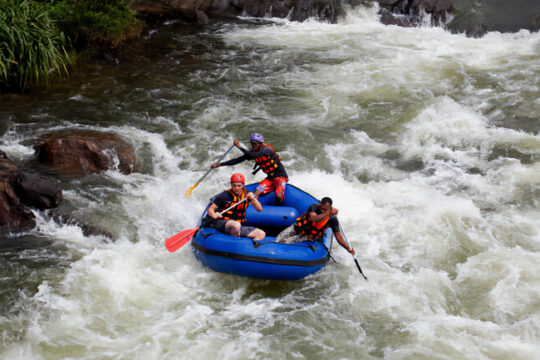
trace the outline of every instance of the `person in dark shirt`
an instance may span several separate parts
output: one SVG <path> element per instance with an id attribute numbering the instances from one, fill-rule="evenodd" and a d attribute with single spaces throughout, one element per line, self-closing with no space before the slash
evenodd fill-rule
<path id="1" fill-rule="evenodd" d="M 355 254 L 354 249 L 350 248 L 340 232 L 339 222 L 337 218 L 338 209 L 332 208 L 332 199 L 328 197 L 323 197 L 320 204 L 312 204 L 305 213 L 296 219 L 296 223 L 286 228 L 276 237 L 275 242 L 279 243 L 288 244 L 307 241 L 316 241 L 321 240 L 327 228 L 331 228 L 339 244 L 354 256 Z"/>
<path id="2" fill-rule="evenodd" d="M 237 164 L 247 160 L 255 160 L 257 169 L 254 171 L 254 175 L 260 168 L 267 176 L 264 180 L 260 182 L 254 193 L 257 198 L 261 194 L 266 194 L 275 191 L 278 201 L 283 204 L 285 188 L 288 181 L 288 176 L 279 156 L 271 144 L 265 143 L 262 135 L 258 133 L 252 133 L 250 140 L 252 151 L 248 150 L 241 147 L 238 140 L 234 140 L 234 144 L 244 155 L 224 162 L 212 164 L 212 168 L 216 168 L 220 166 L 228 166 Z"/>
<path id="3" fill-rule="evenodd" d="M 265 232 L 257 228 L 243 225 L 246 221 L 245 214 L 250 202 L 258 212 L 262 211 L 262 206 L 253 193 L 249 192 L 244 188 L 245 180 L 244 176 L 240 173 L 236 173 L 231 176 L 231 188 L 215 196 L 212 203 L 208 209 L 207 216 L 204 221 L 208 222 L 209 226 L 223 233 L 238 237 L 247 237 L 259 241 L 265 239 Z M 238 203 L 246 198 L 247 199 L 221 215 L 220 213 L 233 205 Z"/>

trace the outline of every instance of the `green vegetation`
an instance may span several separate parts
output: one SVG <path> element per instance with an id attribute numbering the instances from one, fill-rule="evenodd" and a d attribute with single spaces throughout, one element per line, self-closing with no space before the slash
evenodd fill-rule
<path id="1" fill-rule="evenodd" d="M 37 87 L 48 86 L 54 78 L 68 75 L 68 66 L 74 58 L 68 53 L 68 49 L 82 50 L 93 48 L 109 50 L 118 46 L 121 42 L 139 35 L 144 24 L 136 17 L 136 13 L 128 7 L 125 0 L 0 0 L 0 91 L 23 91 Z"/>
<path id="2" fill-rule="evenodd" d="M 51 10 L 61 29 L 71 40 L 74 46 L 80 49 L 90 45 L 99 47 L 114 48 L 121 42 L 139 35 L 142 29 L 142 22 L 136 18 L 136 13 L 128 7 L 125 1 L 121 0 L 65 0 L 63 1 L 51 1 Z"/>
<path id="3" fill-rule="evenodd" d="M 67 66 L 70 62 L 70 57 L 66 51 L 65 46 L 66 42 L 63 34 L 54 24 L 49 15 L 47 8 L 41 4 L 26 0 L 0 0 L 0 84 L 4 90 L 13 91 L 22 91 L 34 86 L 49 85 L 54 76 L 67 74 Z"/>

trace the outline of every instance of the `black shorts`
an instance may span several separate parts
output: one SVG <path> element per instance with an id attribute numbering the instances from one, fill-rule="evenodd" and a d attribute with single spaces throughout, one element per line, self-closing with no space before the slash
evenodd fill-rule
<path id="1" fill-rule="evenodd" d="M 231 220 L 217 219 L 213 222 L 213 227 L 220 232 L 225 233 L 225 229 L 226 223 Z M 248 235 L 252 232 L 257 229 L 256 227 L 248 226 L 241 226 L 240 235 L 242 237 L 248 237 Z"/>

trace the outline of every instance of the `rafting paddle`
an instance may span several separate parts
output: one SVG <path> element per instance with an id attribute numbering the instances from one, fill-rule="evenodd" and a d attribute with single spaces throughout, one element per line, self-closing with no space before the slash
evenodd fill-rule
<path id="1" fill-rule="evenodd" d="M 362 271 L 357 259 L 356 256 L 351 254 L 360 273 L 366 281 L 368 279 L 364 274 Z M 339 228 L 343 238 L 349 247 L 349 248 L 354 250 L 351 246 L 346 237 L 342 229 L 341 224 L 339 224 Z"/>
<path id="2" fill-rule="evenodd" d="M 188 189 L 184 195 L 187 197 L 191 195 L 192 192 L 198 185 L 213 169 L 214 168 L 210 168 L 195 184 Z M 235 146 L 234 143 L 217 161 L 217 163 L 221 162 L 224 158 Z"/>
<path id="3" fill-rule="evenodd" d="M 199 227 L 192 229 L 185 230 L 171 237 L 165 241 L 165 246 L 169 252 L 175 252 L 192 239 L 195 234 L 200 228 L 202 226 L 206 224 L 204 221 Z M 242 200 L 231 206 L 218 214 L 222 215 L 226 212 L 238 205 L 247 200 L 247 197 Z"/>

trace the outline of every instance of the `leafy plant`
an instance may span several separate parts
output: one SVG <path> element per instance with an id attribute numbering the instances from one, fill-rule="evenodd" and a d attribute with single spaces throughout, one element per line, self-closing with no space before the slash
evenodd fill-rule
<path id="1" fill-rule="evenodd" d="M 135 37 L 139 35 L 142 29 L 143 24 L 140 20 L 136 18 L 136 12 L 129 7 L 124 0 L 65 0 L 63 1 L 51 1 L 51 8 L 59 26 L 78 48 L 82 48 L 89 45 L 96 45 L 102 47 L 114 48 L 121 42 L 127 39 Z"/>
<path id="2" fill-rule="evenodd" d="M 55 26 L 45 5 L 27 0 L 0 0 L 0 85 L 12 91 L 23 91 L 31 87 L 41 85 L 48 86 L 55 77 L 69 74 L 67 68 L 71 60 L 65 48 L 66 40 L 63 33 Z"/>

